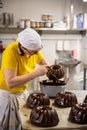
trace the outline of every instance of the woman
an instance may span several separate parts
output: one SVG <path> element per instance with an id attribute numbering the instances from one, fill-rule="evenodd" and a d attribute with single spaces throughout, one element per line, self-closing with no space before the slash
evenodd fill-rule
<path id="1" fill-rule="evenodd" d="M 44 75 L 47 73 L 47 69 L 48 63 L 41 52 L 40 51 L 42 48 L 41 40 L 39 35 L 35 30 L 28 28 L 18 34 L 18 36 L 17 41 L 15 41 L 11 44 L 9 44 L 7 48 L 4 51 L 2 57 L 2 64 L 0 72 L 0 95 L 1 101 L 0 105 L 2 105 L 4 101 L 6 101 L 4 110 L 3 110 L 5 113 L 6 109 L 5 109 L 8 104 L 9 99 L 13 99 L 14 102 L 14 95 L 17 94 L 23 93 L 28 86 L 28 81 L 32 80 L 37 77 L 40 76 Z M 35 68 L 36 64 L 37 64 L 41 65 L 37 68 Z M 5 129 L 8 129 L 6 128 L 10 126 L 6 126 Z M 4 100 L 3 102 L 3 98 L 4 96 Z M 3 119 L 3 114 L 2 117 Z M 9 97 L 10 94 L 10 98 Z M 1 124 L 3 124 L 2 122 Z M 16 103 L 17 105 L 17 102 Z"/>

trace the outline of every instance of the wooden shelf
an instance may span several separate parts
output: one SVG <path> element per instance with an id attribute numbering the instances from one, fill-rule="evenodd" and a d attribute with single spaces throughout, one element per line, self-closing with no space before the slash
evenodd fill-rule
<path id="1" fill-rule="evenodd" d="M 80 34 L 85 35 L 86 31 L 86 29 L 78 29 L 80 30 L 76 29 L 68 29 L 70 30 L 66 29 L 62 29 L 64 30 L 53 28 L 42 28 L 40 29 L 34 29 L 36 30 L 41 34 Z"/>
<path id="2" fill-rule="evenodd" d="M 0 33 L 5 33 L 3 34 L 7 33 L 11 33 L 14 34 L 18 33 L 24 29 L 18 28 L 10 28 L 0 27 Z"/>
<path id="3" fill-rule="evenodd" d="M 81 34 L 85 35 L 86 31 L 86 29 L 69 29 L 71 30 L 63 29 L 63 30 L 55 28 L 34 28 L 38 33 L 42 35 L 43 34 Z M 18 28 L 12 28 L 8 27 L 10 28 L 0 27 L 0 33 L 5 33 L 3 34 L 9 33 L 16 34 L 23 30 L 24 29 Z"/>

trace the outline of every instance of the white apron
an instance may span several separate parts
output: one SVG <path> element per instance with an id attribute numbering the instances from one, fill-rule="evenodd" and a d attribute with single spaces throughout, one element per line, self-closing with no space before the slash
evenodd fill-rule
<path id="1" fill-rule="evenodd" d="M 1 90 L 0 88 L 0 130 L 22 130 L 20 117 L 19 112 L 19 105 L 16 95 L 4 90 Z"/>

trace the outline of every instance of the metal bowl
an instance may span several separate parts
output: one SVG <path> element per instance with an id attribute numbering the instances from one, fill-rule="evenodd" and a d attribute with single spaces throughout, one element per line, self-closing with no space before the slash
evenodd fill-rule
<path id="1" fill-rule="evenodd" d="M 46 94 L 50 97 L 55 97 L 58 92 L 64 92 L 66 88 L 67 84 L 66 86 L 66 83 L 62 84 L 64 83 L 60 84 L 57 84 L 57 82 L 54 86 L 54 82 L 52 85 L 52 83 L 48 83 L 46 84 L 45 82 L 46 80 L 42 81 L 40 83 L 40 91 L 41 91 Z"/>

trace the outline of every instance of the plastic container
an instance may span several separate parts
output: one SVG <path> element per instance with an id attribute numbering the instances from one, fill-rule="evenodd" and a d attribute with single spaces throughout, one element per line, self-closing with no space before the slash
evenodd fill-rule
<path id="1" fill-rule="evenodd" d="M 25 20 L 24 19 L 20 19 L 19 24 L 20 29 L 21 28 L 25 28 Z"/>
<path id="2" fill-rule="evenodd" d="M 83 28 L 83 15 L 81 14 L 80 13 L 77 17 L 77 28 L 79 29 Z"/>
<path id="3" fill-rule="evenodd" d="M 30 27 L 30 19 L 26 19 L 25 24 L 26 27 Z"/>
<path id="4" fill-rule="evenodd" d="M 51 28 L 52 26 L 52 22 L 51 21 L 47 21 L 46 23 L 45 21 L 45 27 L 47 28 Z"/>

